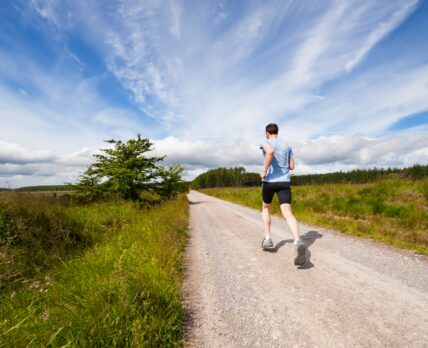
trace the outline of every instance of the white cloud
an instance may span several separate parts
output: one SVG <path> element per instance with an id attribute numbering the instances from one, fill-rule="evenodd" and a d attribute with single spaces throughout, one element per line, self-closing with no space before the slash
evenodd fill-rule
<path id="1" fill-rule="evenodd" d="M 360 134 L 322 136 L 317 139 L 291 143 L 294 150 L 297 165 L 296 173 L 300 174 L 312 172 L 324 172 L 330 170 L 347 170 L 359 168 L 380 167 L 400 167 L 428 163 L 428 139 L 425 132 L 417 131 L 410 136 L 406 135 L 397 135 L 374 138 L 369 138 Z M 188 170 L 187 177 L 201 173 L 200 167 L 205 169 L 221 167 L 245 166 L 248 170 L 257 171 L 261 168 L 263 160 L 262 154 L 258 148 L 258 143 L 247 140 L 241 141 L 226 139 L 214 139 L 202 141 L 186 141 L 171 137 L 155 141 L 156 153 L 168 155 L 167 162 L 184 164 Z"/>
<path id="2" fill-rule="evenodd" d="M 296 174 L 315 173 L 362 168 L 383 167 L 402 167 L 428 163 L 428 139 L 426 135 L 426 130 L 422 128 L 413 132 L 412 136 L 404 135 L 387 136 L 376 138 L 370 138 L 360 134 L 323 136 L 316 139 L 290 143 L 294 150 L 296 161 Z M 154 149 L 153 155 L 167 155 L 164 164 L 179 163 L 185 166 L 184 178 L 190 180 L 205 170 L 220 167 L 230 167 L 243 166 L 250 171 L 257 172 L 261 167 L 263 160 L 262 154 L 258 147 L 259 143 L 251 140 L 237 140 L 221 138 L 189 141 L 172 137 L 168 137 L 154 141 Z M 15 187 L 34 184 L 57 184 L 76 181 L 79 173 L 83 172 L 87 165 L 93 162 L 93 154 L 98 153 L 100 148 L 85 148 L 72 153 L 64 153 L 54 157 L 35 151 L 31 151 L 15 144 L 7 144 L 1 142 L 0 153 L 7 151 L 9 160 L 0 163 L 0 186 L 10 186 Z"/>
<path id="3" fill-rule="evenodd" d="M 341 135 L 326 136 L 322 136 L 314 140 L 304 142 L 296 147 L 296 155 L 304 165 L 310 165 L 334 164 L 344 165 L 353 165 L 357 167 L 378 166 L 385 166 L 402 167 L 410 164 L 409 158 L 415 161 L 413 163 L 425 164 L 427 159 L 425 154 L 428 149 L 428 139 L 424 133 L 415 133 L 410 137 L 406 135 L 398 135 L 379 138 L 369 138 L 358 134 L 345 136 Z"/>
<path id="4" fill-rule="evenodd" d="M 105 4 L 101 1 L 65 1 L 33 0 L 29 9 L 43 19 L 36 25 L 52 27 L 58 47 L 62 49 L 68 63 L 55 69 L 39 67 L 24 51 L 14 52 L 0 51 L 0 139 L 11 148 L 0 153 L 5 172 L 21 174 L 15 181 L 36 180 L 38 174 L 56 172 L 59 178 L 69 180 L 90 161 L 93 150 L 102 145 L 102 140 L 111 137 L 125 139 L 140 133 L 157 139 L 157 152 L 168 155 L 168 162 L 186 163 L 188 178 L 211 167 L 244 165 L 255 170 L 262 161 L 256 144 L 264 135 L 264 125 L 272 121 L 279 123 L 282 136 L 294 145 L 300 168 L 305 171 L 380 165 L 409 165 L 426 160 L 426 143 L 419 133 L 408 139 L 408 130 L 393 136 L 383 132 L 390 124 L 407 115 L 428 109 L 428 65 L 405 52 L 397 59 L 371 65 L 367 63 L 374 48 L 415 10 L 420 2 L 414 0 L 382 1 L 328 1 L 309 4 L 305 2 L 242 2 L 234 12 L 229 3 L 125 0 Z M 119 106 L 103 97 L 99 87 L 104 81 L 102 75 L 84 78 L 85 59 L 68 47 L 66 37 L 71 33 L 74 38 L 79 37 L 105 59 L 106 67 L 130 93 L 142 111 L 152 117 L 149 127 L 143 115 Z M 15 80 L 20 87 L 16 89 L 6 84 L 5 80 Z M 44 183 L 55 179 L 40 176 Z"/>
<path id="5" fill-rule="evenodd" d="M 75 167 L 84 168 L 90 164 L 94 162 L 94 154 L 99 154 L 99 150 L 97 149 L 84 148 L 72 153 L 68 153 L 61 155 L 56 158 L 55 162 L 63 166 L 68 167 Z"/>
<path id="6" fill-rule="evenodd" d="M 47 150 L 37 151 L 27 149 L 20 145 L 6 142 L 0 140 L 0 164 L 22 164 L 46 162 L 53 161 L 54 157 L 51 152 L 52 151 Z"/>
<path id="7" fill-rule="evenodd" d="M 42 165 L 26 164 L 19 164 L 21 165 L 7 163 L 3 163 L 1 164 L 0 165 L 0 177 L 8 177 L 18 175 L 25 176 L 36 175 L 39 173 L 42 173 L 41 169 Z M 47 172 L 45 170 L 44 172 L 42 172 L 46 175 L 37 175 L 39 176 L 46 176 Z M 54 173 L 49 174 L 54 176 Z"/>
<path id="8" fill-rule="evenodd" d="M 95 148 L 94 149 L 84 148 L 76 152 L 68 153 L 52 154 L 51 150 L 33 150 L 18 144 L 0 141 L 0 186 L 12 187 L 16 187 L 35 184 L 39 185 L 44 184 L 61 184 L 75 181 L 80 173 L 84 171 L 88 164 L 92 163 L 94 154 L 99 153 L 99 149 Z"/>
<path id="9" fill-rule="evenodd" d="M 195 167 L 207 167 L 228 166 L 254 164 L 260 156 L 260 152 L 258 149 L 258 144 L 243 140 L 232 140 L 217 138 L 219 139 L 195 141 L 184 140 L 173 137 L 169 137 L 161 140 L 154 141 L 155 153 L 159 155 L 167 155 L 166 163 L 182 163 L 188 166 Z"/>

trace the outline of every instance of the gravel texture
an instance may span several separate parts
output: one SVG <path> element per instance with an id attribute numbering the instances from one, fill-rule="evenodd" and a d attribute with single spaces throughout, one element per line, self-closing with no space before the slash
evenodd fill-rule
<path id="1" fill-rule="evenodd" d="M 305 266 L 297 267 L 293 265 L 292 238 L 284 220 L 273 216 L 273 240 L 276 247 L 272 252 L 263 251 L 260 246 L 263 234 L 260 212 L 192 191 L 189 193 L 190 209 L 190 238 L 187 252 L 184 295 L 187 316 L 185 334 L 187 346 L 192 347 L 428 347 L 428 258 L 375 243 L 369 240 L 351 237 L 328 231 L 317 227 L 300 224 L 300 233 L 308 251 L 309 260 Z"/>

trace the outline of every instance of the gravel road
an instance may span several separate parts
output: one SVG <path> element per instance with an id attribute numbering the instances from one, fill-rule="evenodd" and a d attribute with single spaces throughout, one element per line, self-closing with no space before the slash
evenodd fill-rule
<path id="1" fill-rule="evenodd" d="M 310 260 L 304 267 L 296 267 L 293 263 L 291 234 L 282 219 L 274 217 L 272 222 L 275 250 L 271 252 L 261 250 L 260 243 L 263 236 L 260 212 L 192 191 L 189 193 L 190 209 L 190 237 L 187 253 L 184 290 L 184 296 L 187 315 L 186 342 L 188 347 L 428 347 L 428 258 L 375 243 L 369 240 L 347 236 L 300 223 L 300 233 L 308 249 Z"/>

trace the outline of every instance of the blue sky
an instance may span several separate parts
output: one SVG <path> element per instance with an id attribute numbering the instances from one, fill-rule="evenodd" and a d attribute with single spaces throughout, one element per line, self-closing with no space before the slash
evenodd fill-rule
<path id="1" fill-rule="evenodd" d="M 380 1 L 159 1 L 155 0 L 81 1 L 34 0 L 30 1 L 4 1 L 0 10 L 0 186 L 16 186 L 74 181 L 106 138 L 128 139 L 139 133 L 152 139 L 158 153 L 168 155 L 168 161 L 185 164 L 187 179 L 212 167 L 243 165 L 250 170 L 258 170 L 262 164 L 257 145 L 264 136 L 264 125 L 273 121 L 280 125 L 280 137 L 287 139 L 294 149 L 297 164 L 296 173 L 322 172 L 372 167 L 403 166 L 428 163 L 428 47 L 425 36 L 428 31 L 428 2 L 414 0 Z"/>

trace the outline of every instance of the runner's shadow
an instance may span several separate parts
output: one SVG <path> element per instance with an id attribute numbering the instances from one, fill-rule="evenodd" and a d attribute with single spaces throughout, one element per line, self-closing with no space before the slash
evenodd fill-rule
<path id="1" fill-rule="evenodd" d="M 323 236 L 322 234 L 317 231 L 309 231 L 302 235 L 300 237 L 306 248 L 306 262 L 303 266 L 298 266 L 298 269 L 308 269 L 314 267 L 314 264 L 310 261 L 311 255 L 309 248 L 316 240 L 322 238 Z"/>
<path id="2" fill-rule="evenodd" d="M 287 243 L 293 243 L 293 239 L 288 239 L 286 240 L 282 240 L 279 242 L 272 248 L 262 249 L 265 251 L 269 252 L 274 253 L 278 252 L 279 249 Z"/>
<path id="3" fill-rule="evenodd" d="M 323 234 L 322 234 L 317 231 L 311 230 L 313 231 L 309 231 L 304 234 L 300 236 L 301 240 L 302 240 L 307 248 L 313 244 L 316 240 L 322 238 L 323 236 Z"/>
<path id="4" fill-rule="evenodd" d="M 199 204 L 206 203 L 206 201 L 189 201 L 190 206 L 191 205 L 195 205 Z"/>

